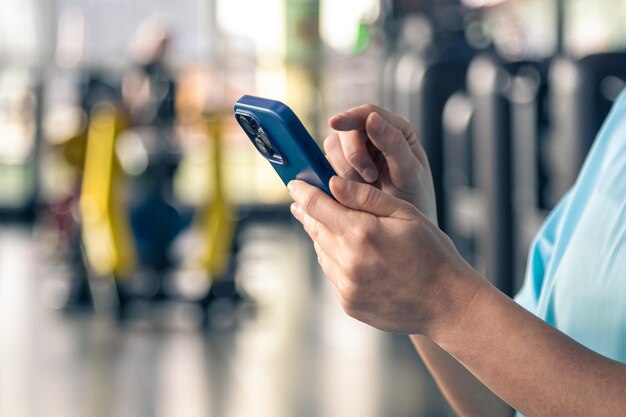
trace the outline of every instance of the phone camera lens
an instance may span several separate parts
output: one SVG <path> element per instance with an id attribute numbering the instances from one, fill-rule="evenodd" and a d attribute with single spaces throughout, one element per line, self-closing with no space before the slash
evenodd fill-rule
<path id="1" fill-rule="evenodd" d="M 266 148 L 272 150 L 273 152 L 273 146 L 267 135 L 262 128 L 257 130 L 257 138 L 261 140 L 264 144 Z"/>
<path id="2" fill-rule="evenodd" d="M 284 163 L 284 160 L 281 154 L 277 151 L 272 142 L 268 136 L 263 129 L 259 127 L 255 136 L 254 141 L 257 148 L 265 157 L 269 159 L 280 163 Z"/>
<path id="3" fill-rule="evenodd" d="M 274 163 L 285 164 L 285 159 L 277 149 L 268 135 L 253 116 L 236 112 L 236 118 L 241 126 L 252 140 L 255 146 L 264 157 Z"/>
<path id="4" fill-rule="evenodd" d="M 255 143 L 263 155 L 267 157 L 271 157 L 272 155 L 272 151 L 266 145 L 259 137 L 255 137 Z"/>
<path id="5" fill-rule="evenodd" d="M 252 118 L 248 116 L 242 115 L 241 114 L 237 116 L 240 123 L 246 132 L 251 135 L 256 135 L 256 132 L 258 128 L 258 123 Z"/>
<path id="6" fill-rule="evenodd" d="M 253 119 L 251 118 L 248 120 L 250 127 L 255 134 L 256 132 L 259 127 L 258 123 Z"/>

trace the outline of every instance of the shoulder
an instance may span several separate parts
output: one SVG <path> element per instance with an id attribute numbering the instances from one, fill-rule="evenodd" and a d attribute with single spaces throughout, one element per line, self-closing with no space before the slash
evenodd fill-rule
<path id="1" fill-rule="evenodd" d="M 597 152 L 601 154 L 597 161 L 598 165 L 598 173 L 601 177 L 601 181 L 599 181 L 598 188 L 613 193 L 617 192 L 621 194 L 626 191 L 626 161 L 626 88 L 620 95 L 616 101 L 597 140 L 598 141 Z"/>

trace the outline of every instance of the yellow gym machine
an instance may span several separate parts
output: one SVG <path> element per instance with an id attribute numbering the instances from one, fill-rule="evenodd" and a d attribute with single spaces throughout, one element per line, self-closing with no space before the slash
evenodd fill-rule
<path id="1" fill-rule="evenodd" d="M 140 268 L 131 230 L 127 206 L 127 182 L 116 153 L 116 140 L 125 126 L 124 118 L 120 110 L 110 103 L 101 103 L 91 114 L 87 135 L 80 202 L 80 212 L 82 220 L 82 240 L 84 253 L 90 274 L 89 283 L 96 310 L 110 310 L 123 307 L 127 294 L 123 291 L 132 283 L 133 277 Z M 226 116 L 215 113 L 204 117 L 211 146 L 212 157 L 207 159 L 211 165 L 207 171 L 210 172 L 210 186 L 212 194 L 206 203 L 196 209 L 191 227 L 199 238 L 200 250 L 193 251 L 181 262 L 182 266 L 191 265 L 202 271 L 200 279 L 209 280 L 210 284 L 218 281 L 229 271 L 236 228 L 236 222 L 232 207 L 227 200 L 224 188 L 222 165 L 222 125 Z M 167 293 L 165 299 L 178 299 L 177 294 Z M 167 274 L 175 278 L 176 271 Z"/>

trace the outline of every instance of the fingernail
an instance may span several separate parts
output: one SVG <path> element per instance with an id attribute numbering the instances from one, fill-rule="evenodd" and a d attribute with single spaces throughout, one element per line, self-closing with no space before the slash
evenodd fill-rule
<path id="1" fill-rule="evenodd" d="M 292 193 L 295 191 L 295 185 L 293 181 L 290 181 L 287 185 L 288 190 L 291 194 Z"/>
<path id="2" fill-rule="evenodd" d="M 363 172 L 363 178 L 366 182 L 370 183 L 374 182 L 377 178 L 378 173 L 375 169 L 371 168 L 366 168 Z"/>
<path id="3" fill-rule="evenodd" d="M 373 115 L 371 118 L 371 125 L 373 129 L 379 133 L 382 133 L 384 126 L 384 122 L 381 116 L 376 113 L 373 113 Z"/>
<path id="4" fill-rule="evenodd" d="M 292 203 L 290 207 L 291 212 L 295 215 L 299 214 L 302 211 L 297 203 Z"/>

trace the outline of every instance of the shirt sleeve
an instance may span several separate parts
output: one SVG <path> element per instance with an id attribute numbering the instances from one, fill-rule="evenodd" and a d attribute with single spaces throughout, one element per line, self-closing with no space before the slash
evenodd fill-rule
<path id="1" fill-rule="evenodd" d="M 524 282 L 522 287 L 514 299 L 517 303 L 533 314 L 537 315 L 538 304 L 540 296 L 546 280 L 546 273 L 552 260 L 555 246 L 563 226 L 564 213 L 569 205 L 570 199 L 570 193 L 567 193 L 559 202 L 543 224 L 538 233 L 533 240 L 529 252 Z"/>

